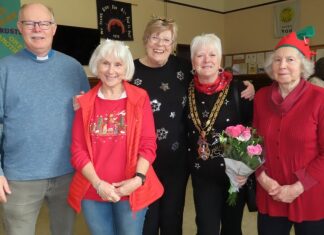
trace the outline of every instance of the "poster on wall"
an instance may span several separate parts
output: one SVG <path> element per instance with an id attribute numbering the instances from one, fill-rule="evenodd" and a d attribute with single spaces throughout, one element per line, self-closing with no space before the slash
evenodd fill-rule
<path id="1" fill-rule="evenodd" d="M 99 28 L 101 38 L 125 41 L 132 41 L 133 39 L 132 19 L 131 4 L 129 3 L 125 3 L 116 1 L 106 0 L 97 0 L 98 29 Z"/>
<path id="2" fill-rule="evenodd" d="M 297 31 L 299 26 L 300 13 L 299 2 L 298 0 L 293 0 L 295 1 L 289 1 L 275 5 L 274 9 L 275 27 L 275 36 L 278 37 L 282 37 L 294 31 Z"/>
<path id="3" fill-rule="evenodd" d="M 23 40 L 18 30 L 16 25 L 18 16 L 18 12 L 20 7 L 20 0 L 0 0 L 0 58 L 4 57 L 11 54 L 15 53 L 24 48 Z"/>

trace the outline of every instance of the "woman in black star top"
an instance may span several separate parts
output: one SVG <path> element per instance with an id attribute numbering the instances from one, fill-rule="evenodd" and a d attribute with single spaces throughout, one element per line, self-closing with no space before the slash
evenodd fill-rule
<path id="1" fill-rule="evenodd" d="M 188 116 L 188 129 L 190 146 L 189 157 L 190 170 L 192 181 L 196 213 L 197 235 L 212 235 L 216 234 L 229 235 L 241 235 L 241 224 L 245 202 L 243 189 L 240 190 L 236 206 L 232 207 L 227 205 L 226 200 L 228 195 L 229 181 L 225 171 L 225 165 L 222 156 L 222 152 L 217 137 L 227 126 L 239 124 L 248 125 L 252 118 L 252 102 L 239 97 L 240 92 L 244 89 L 244 83 L 232 80 L 232 74 L 223 71 L 220 67 L 222 55 L 221 42 L 219 38 L 213 34 L 205 34 L 194 38 L 191 43 L 191 54 L 192 66 L 195 72 L 194 77 L 189 86 L 188 101 L 189 101 Z M 240 185 L 244 185 L 247 179 L 238 175 L 237 179 Z"/>
<path id="2" fill-rule="evenodd" d="M 148 93 L 150 97 L 154 118 L 157 136 L 157 157 L 153 165 L 156 172 L 165 189 L 164 194 L 161 199 L 149 206 L 145 221 L 143 235 L 182 235 L 182 229 L 183 213 L 185 198 L 185 193 L 189 172 L 186 164 L 187 160 L 187 130 L 186 123 L 187 91 L 189 83 L 192 78 L 190 61 L 171 55 L 176 46 L 177 30 L 177 24 L 172 20 L 156 18 L 150 21 L 146 26 L 143 38 L 146 52 L 145 56 L 134 61 L 135 65 L 135 72 L 132 83 L 145 89 Z M 251 84 L 246 91 L 247 96 L 253 96 L 255 91 Z"/>
<path id="3" fill-rule="evenodd" d="M 158 235 L 160 230 L 161 235 L 182 235 L 182 222 L 186 188 L 189 172 L 186 166 L 187 147 L 186 138 L 187 133 L 185 125 L 185 109 L 187 102 L 187 87 L 192 77 L 190 61 L 171 55 L 175 47 L 175 42 L 177 34 L 177 28 L 175 22 L 170 20 L 154 19 L 147 24 L 143 39 L 146 49 L 146 55 L 142 58 L 135 60 L 135 73 L 132 83 L 144 89 L 149 93 L 153 112 L 157 136 L 157 157 L 153 165 L 159 178 L 163 185 L 165 190 L 164 194 L 161 199 L 150 205 L 149 209 L 146 215 L 143 234 L 146 235 Z"/>

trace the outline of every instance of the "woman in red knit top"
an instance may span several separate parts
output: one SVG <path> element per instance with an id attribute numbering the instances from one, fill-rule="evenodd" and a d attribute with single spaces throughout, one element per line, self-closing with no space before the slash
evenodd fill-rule
<path id="1" fill-rule="evenodd" d="M 301 31 L 292 33 L 282 38 L 275 48 L 274 54 L 269 57 L 265 64 L 265 69 L 270 77 L 274 80 L 273 84 L 258 91 L 255 97 L 254 110 L 254 124 L 258 131 L 264 138 L 266 163 L 257 172 L 258 185 L 257 189 L 258 219 L 258 229 L 259 235 L 289 235 L 293 225 L 296 235 L 324 235 L 324 205 L 323 201 L 324 195 L 324 90 L 311 84 L 305 80 L 313 73 L 314 65 L 311 58 L 314 53 L 310 50 L 308 38 L 314 34 L 314 30 L 311 26 Z"/>
<path id="2" fill-rule="evenodd" d="M 89 66 L 92 73 L 96 75 L 101 81 L 98 85 L 82 96 L 78 100 L 80 107 L 76 112 L 73 127 L 71 152 L 72 150 L 72 164 L 77 171 L 71 184 L 68 200 L 72 207 L 79 212 L 82 208 L 90 230 L 93 235 L 105 234 L 114 235 L 141 235 L 147 206 L 160 197 L 163 192 L 163 188 L 156 175 L 151 165 L 155 158 L 156 144 L 156 139 L 153 116 L 148 95 L 143 89 L 131 85 L 126 81 L 132 78 L 134 71 L 133 59 L 127 46 L 118 41 L 107 40 L 98 46 L 91 57 Z"/>

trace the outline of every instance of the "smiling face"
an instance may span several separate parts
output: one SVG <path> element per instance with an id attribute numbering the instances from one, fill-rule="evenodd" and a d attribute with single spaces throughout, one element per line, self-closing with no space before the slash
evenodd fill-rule
<path id="1" fill-rule="evenodd" d="M 297 86 L 301 78 L 302 74 L 302 68 L 301 61 L 298 50 L 297 49 L 290 47 L 283 47 L 276 50 L 273 59 L 272 65 L 272 69 L 273 79 L 277 81 L 280 85 L 287 85 L 291 87 Z"/>
<path id="2" fill-rule="evenodd" d="M 207 45 L 197 48 L 192 58 L 192 64 L 193 68 L 197 73 L 200 82 L 203 83 L 210 83 L 216 80 L 220 66 L 220 60 L 214 47 L 210 45 Z"/>
<path id="3" fill-rule="evenodd" d="M 107 55 L 107 56 L 99 61 L 97 68 L 97 77 L 102 81 L 102 85 L 104 89 L 113 89 L 118 88 L 122 85 L 122 81 L 125 80 L 126 76 L 126 66 L 124 62 L 122 60 L 111 55 Z"/>
<path id="4" fill-rule="evenodd" d="M 159 33 L 152 33 L 149 37 L 145 45 L 147 59 L 149 64 L 153 67 L 158 67 L 164 65 L 167 61 L 169 57 L 172 52 L 172 34 L 171 30 L 167 30 Z"/>
<path id="5" fill-rule="evenodd" d="M 40 22 L 38 21 L 55 22 L 51 13 L 44 5 L 40 4 L 30 4 L 23 9 L 20 15 L 19 22 L 16 24 L 24 40 L 27 49 L 33 53 L 38 56 L 46 56 L 51 48 L 52 46 L 53 37 L 55 33 L 57 28 L 56 24 L 51 24 L 49 28 L 45 30 L 40 28 L 38 24 L 34 24 L 34 28 L 30 29 L 21 22 L 23 21 L 27 21 Z"/>

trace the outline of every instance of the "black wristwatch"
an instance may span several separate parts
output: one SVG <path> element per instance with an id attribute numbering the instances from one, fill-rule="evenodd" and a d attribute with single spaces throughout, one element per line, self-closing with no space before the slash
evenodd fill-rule
<path id="1" fill-rule="evenodd" d="M 136 176 L 140 177 L 142 181 L 142 184 L 143 186 L 146 180 L 146 176 L 144 174 L 137 172 L 136 172 L 135 176 Z"/>

